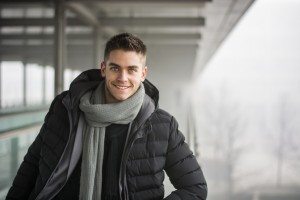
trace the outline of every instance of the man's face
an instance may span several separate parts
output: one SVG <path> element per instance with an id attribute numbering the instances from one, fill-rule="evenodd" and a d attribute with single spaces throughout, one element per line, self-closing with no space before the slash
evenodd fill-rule
<path id="1" fill-rule="evenodd" d="M 147 73 L 147 68 L 145 65 L 145 57 L 141 54 L 139 54 L 133 51 L 114 50 L 110 52 L 110 53 L 106 61 L 101 63 L 101 73 L 104 78 L 105 76 L 105 80 L 106 90 L 105 88 L 106 103 L 113 103 L 125 100 L 134 94 L 140 86 L 141 82 L 145 80 Z"/>

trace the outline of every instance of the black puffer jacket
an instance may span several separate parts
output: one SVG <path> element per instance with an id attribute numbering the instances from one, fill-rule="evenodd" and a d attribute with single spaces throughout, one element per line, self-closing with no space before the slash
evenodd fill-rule
<path id="1" fill-rule="evenodd" d="M 200 167 L 188 146 L 184 141 L 184 137 L 178 129 L 178 125 L 175 119 L 165 111 L 157 108 L 158 100 L 158 91 L 147 79 L 144 83 L 146 92 L 145 100 L 141 109 L 133 123 L 125 146 L 121 165 L 119 187 L 120 185 L 120 198 L 123 200 L 146 200 L 163 199 L 164 195 L 164 188 L 163 184 L 164 176 L 164 170 L 177 190 L 171 193 L 166 199 L 171 200 L 206 199 L 207 193 L 206 182 Z M 66 182 L 76 162 L 63 161 L 76 150 L 76 132 L 80 111 L 78 107 L 79 101 L 82 95 L 87 91 L 95 88 L 102 79 L 99 70 L 93 69 L 85 72 L 75 79 L 71 85 L 70 90 L 59 95 L 54 99 L 46 116 L 45 121 L 37 137 L 26 154 L 15 178 L 13 184 L 8 193 L 6 199 L 31 199 L 49 199 L 59 192 Z M 53 195 L 50 197 L 41 195 L 46 193 Z M 55 180 L 51 185 L 51 179 Z M 65 163 L 68 163 L 67 168 Z"/>

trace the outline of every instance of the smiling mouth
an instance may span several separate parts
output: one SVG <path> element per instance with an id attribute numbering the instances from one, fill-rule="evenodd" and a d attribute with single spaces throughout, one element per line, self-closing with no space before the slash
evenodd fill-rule
<path id="1" fill-rule="evenodd" d="M 113 85 L 117 88 L 123 90 L 127 89 L 131 86 L 125 86 L 117 85 Z"/>

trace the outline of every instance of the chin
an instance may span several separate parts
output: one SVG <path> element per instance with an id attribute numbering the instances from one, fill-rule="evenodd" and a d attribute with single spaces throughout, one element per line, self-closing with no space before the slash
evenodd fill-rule
<path id="1" fill-rule="evenodd" d="M 123 101 L 129 98 L 131 96 L 128 95 L 126 96 L 115 96 L 115 99 L 118 101 Z"/>

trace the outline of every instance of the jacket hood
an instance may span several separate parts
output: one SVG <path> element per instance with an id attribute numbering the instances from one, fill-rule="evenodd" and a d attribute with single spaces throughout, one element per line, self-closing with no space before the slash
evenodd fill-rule
<path id="1" fill-rule="evenodd" d="M 74 79 L 70 85 L 69 93 L 70 95 L 70 106 L 73 107 L 79 104 L 80 99 L 84 93 L 85 94 L 88 91 L 93 89 L 97 87 L 101 81 L 105 80 L 104 79 L 101 75 L 101 73 L 100 69 L 91 69 L 81 73 L 79 76 Z M 145 89 L 145 93 L 152 99 L 154 103 L 156 108 L 158 107 L 159 93 L 158 89 L 149 81 L 147 79 L 143 82 Z"/>

